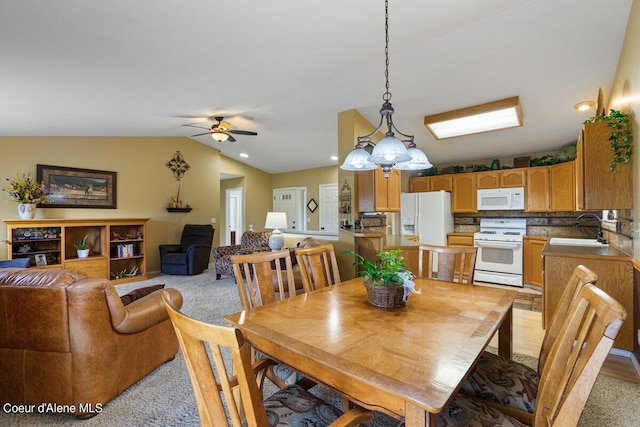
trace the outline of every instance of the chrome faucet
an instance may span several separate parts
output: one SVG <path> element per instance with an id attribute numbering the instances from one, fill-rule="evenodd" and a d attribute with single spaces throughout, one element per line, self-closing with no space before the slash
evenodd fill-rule
<path id="1" fill-rule="evenodd" d="M 603 237 L 602 228 L 602 218 L 601 218 L 597 215 L 593 213 L 586 213 L 579 216 L 578 216 L 574 224 L 573 223 L 573 227 L 578 227 L 580 224 L 580 220 L 585 217 L 591 217 L 597 220 L 598 224 L 597 241 L 602 243 L 606 243 L 606 241 Z"/>

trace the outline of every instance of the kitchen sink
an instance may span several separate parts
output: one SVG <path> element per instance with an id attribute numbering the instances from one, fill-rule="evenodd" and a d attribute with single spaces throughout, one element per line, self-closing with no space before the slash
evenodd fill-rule
<path id="1" fill-rule="evenodd" d="M 573 238 L 552 238 L 549 240 L 549 244 L 554 245 L 578 246 L 599 247 L 608 247 L 609 245 L 608 243 L 604 243 L 600 242 L 595 239 Z"/>

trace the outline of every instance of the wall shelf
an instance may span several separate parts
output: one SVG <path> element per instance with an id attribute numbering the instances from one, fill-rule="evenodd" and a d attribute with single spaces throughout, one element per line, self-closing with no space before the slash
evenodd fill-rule
<path id="1" fill-rule="evenodd" d="M 168 212 L 189 212 L 193 209 L 191 207 L 185 208 L 173 208 L 167 207 L 169 208 L 166 208 Z"/>

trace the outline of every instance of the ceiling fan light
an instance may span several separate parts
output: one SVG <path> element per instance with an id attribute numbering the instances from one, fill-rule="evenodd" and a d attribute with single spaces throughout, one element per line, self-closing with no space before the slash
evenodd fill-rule
<path id="1" fill-rule="evenodd" d="M 218 131 L 212 131 L 211 134 L 212 138 L 218 142 L 222 142 L 226 141 L 229 137 L 230 136 L 226 133 Z"/>
<path id="2" fill-rule="evenodd" d="M 433 166 L 428 159 L 425 153 L 421 150 L 416 147 L 411 147 L 407 150 L 411 156 L 411 160 L 407 162 L 397 163 L 392 167 L 399 170 L 418 170 L 429 169 Z"/>
<path id="3" fill-rule="evenodd" d="M 377 168 L 377 165 L 368 161 L 370 154 L 363 148 L 356 148 L 348 154 L 344 162 L 340 167 L 340 168 L 344 170 L 355 171 L 360 171 L 373 170 Z"/>
<path id="4" fill-rule="evenodd" d="M 404 144 L 394 136 L 387 136 L 377 143 L 368 159 L 368 162 L 380 164 L 392 164 L 410 161 L 412 158 Z"/>

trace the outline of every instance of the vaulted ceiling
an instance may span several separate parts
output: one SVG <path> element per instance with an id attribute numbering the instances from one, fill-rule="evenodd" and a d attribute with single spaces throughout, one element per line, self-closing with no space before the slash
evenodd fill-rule
<path id="1" fill-rule="evenodd" d="M 337 152 L 337 112 L 354 108 L 376 125 L 384 91 L 384 0 L 315 1 L 273 0 L 214 1 L 210 0 L 112 0 L 100 2 L 81 0 L 3 0 L 0 4 L 0 136 L 186 136 L 200 132 L 183 124 L 212 125 L 202 116 L 225 115 L 234 128 L 259 132 L 257 136 L 236 135 L 236 143 L 218 143 L 206 135 L 193 139 L 221 150 L 227 156 L 272 173 L 338 164 L 329 157 Z M 390 86 L 396 126 L 404 133 L 415 134 L 417 143 L 435 164 L 515 155 L 556 149 L 575 141 L 581 122 L 595 112 L 576 112 L 572 106 L 581 100 L 595 100 L 599 86 L 606 96 L 613 80 L 632 0 L 492 0 L 408 1 L 390 0 Z M 524 127 L 436 142 L 423 125 L 423 116 L 517 95 L 521 97 Z"/>

